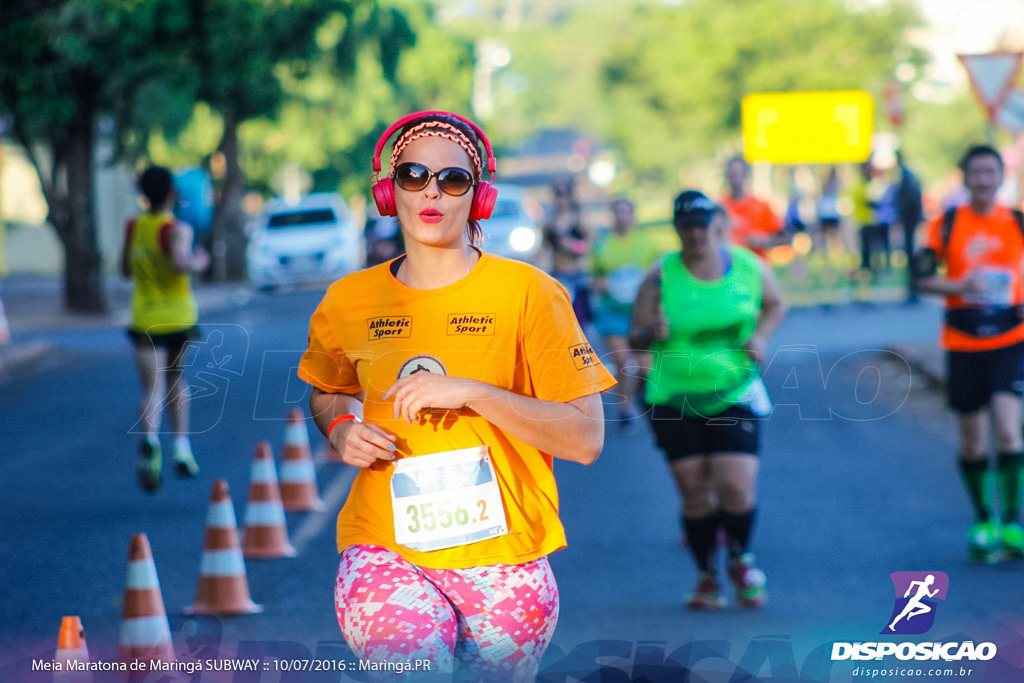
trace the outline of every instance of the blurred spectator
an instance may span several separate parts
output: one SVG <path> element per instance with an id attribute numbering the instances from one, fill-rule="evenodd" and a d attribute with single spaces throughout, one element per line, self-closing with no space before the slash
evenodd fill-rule
<path id="1" fill-rule="evenodd" d="M 907 303 L 913 303 L 919 300 L 915 279 L 909 266 L 910 260 L 915 252 L 915 237 L 918 226 L 924 219 L 923 200 L 920 182 L 916 176 L 907 166 L 902 152 L 897 151 L 896 155 L 900 177 L 895 193 L 895 200 L 897 217 L 903 232 L 903 248 L 907 258 L 908 267 L 907 271 L 908 277 Z"/>
<path id="2" fill-rule="evenodd" d="M 801 216 L 801 209 L 800 205 L 803 198 L 800 188 L 797 181 L 795 172 L 791 168 L 790 175 L 790 180 L 786 212 L 783 221 L 785 234 L 791 239 L 797 233 L 806 232 L 807 227 Z"/>
<path id="3" fill-rule="evenodd" d="M 880 269 L 888 269 L 891 259 L 890 227 L 896 218 L 894 200 L 895 188 L 886 186 L 870 159 L 860 165 L 860 178 L 853 191 L 854 212 L 859 226 L 861 257 L 860 268 L 876 276 Z"/>
<path id="4" fill-rule="evenodd" d="M 749 164 L 742 156 L 734 156 L 726 164 L 725 175 L 728 186 L 728 194 L 722 198 L 721 203 L 729 215 L 731 223 L 730 241 L 745 247 L 764 257 L 769 249 L 784 242 L 783 228 L 780 221 L 767 203 L 748 194 Z"/>
<path id="5" fill-rule="evenodd" d="M 589 287 L 587 269 L 590 235 L 583 223 L 580 207 L 575 197 L 574 187 L 570 181 L 560 180 L 552 185 L 553 207 L 543 226 L 544 241 L 551 254 L 551 273 L 568 291 L 574 311 L 581 326 L 585 326 L 590 320 Z"/>
<path id="6" fill-rule="evenodd" d="M 816 204 L 816 208 L 819 240 L 819 248 L 824 248 L 829 256 L 833 256 L 841 254 L 845 251 L 839 207 L 839 179 L 837 170 L 833 165 L 830 169 Z"/>

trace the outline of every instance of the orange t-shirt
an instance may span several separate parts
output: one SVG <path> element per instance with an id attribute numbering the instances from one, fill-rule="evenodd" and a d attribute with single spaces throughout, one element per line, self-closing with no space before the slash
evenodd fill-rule
<path id="1" fill-rule="evenodd" d="M 751 195 L 747 195 L 738 201 L 727 195 L 721 198 L 721 203 L 729 215 L 731 222 L 729 240 L 736 244 L 747 248 L 764 257 L 768 251 L 765 247 L 751 245 L 750 238 L 755 237 L 763 239 L 774 236 L 782 230 L 782 224 L 767 203 Z"/>
<path id="2" fill-rule="evenodd" d="M 509 529 L 507 534 L 440 550 L 416 551 L 397 543 L 391 500 L 392 463 L 381 461 L 359 472 L 338 518 L 337 537 L 339 552 L 354 544 L 375 544 L 394 550 L 416 565 L 433 568 L 460 568 L 501 563 L 519 564 L 537 559 L 565 546 L 551 456 L 514 438 L 470 410 L 452 411 L 410 424 L 393 417 L 393 401 L 381 397 L 398 378 L 420 369 L 479 380 L 522 395 L 561 403 L 609 389 L 616 383 L 597 358 L 578 325 L 566 290 L 550 276 L 527 264 L 484 253 L 469 274 L 449 286 L 433 290 L 417 290 L 405 286 L 392 275 L 390 262 L 348 275 L 330 286 L 310 322 L 309 345 L 299 364 L 298 377 L 325 392 L 353 394 L 364 390 L 363 419 L 397 436 L 397 460 L 486 445 L 489 449 Z"/>
<path id="3" fill-rule="evenodd" d="M 961 280 L 979 272 L 990 285 L 988 293 L 971 297 L 947 296 L 945 302 L 947 310 L 991 307 L 1010 307 L 1024 304 L 1024 282 L 1021 277 L 1024 266 L 1024 237 L 1015 218 L 1009 209 L 998 205 L 989 215 L 978 215 L 967 205 L 958 208 L 947 247 L 943 245 L 942 234 L 943 215 L 939 215 L 928 224 L 925 247 L 935 251 L 938 260 L 946 265 L 946 276 L 952 280 Z M 941 333 L 941 344 L 946 350 L 961 351 L 980 351 L 1002 348 L 1024 340 L 1024 324 L 1019 324 L 1011 329 L 991 337 L 976 337 L 944 324 Z"/>

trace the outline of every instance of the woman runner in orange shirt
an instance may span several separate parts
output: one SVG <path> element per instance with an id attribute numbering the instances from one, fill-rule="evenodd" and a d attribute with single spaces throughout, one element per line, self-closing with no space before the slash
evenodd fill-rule
<path id="1" fill-rule="evenodd" d="M 599 393 L 615 385 L 580 331 L 566 290 L 547 274 L 527 264 L 490 255 L 476 246 L 497 191 L 482 179 L 484 146 L 491 178 L 495 167 L 485 135 L 467 119 L 441 112 L 426 112 L 401 119 L 386 132 L 376 147 L 375 171 L 385 142 L 397 131 L 389 176 L 375 183 L 374 196 L 382 215 L 398 215 L 408 254 L 339 280 L 330 287 L 311 320 L 308 350 L 300 363 L 299 376 L 314 387 L 310 405 L 316 422 L 346 463 L 361 468 L 338 519 L 339 572 L 336 587 L 336 612 L 344 636 L 358 656 L 398 666 L 428 659 L 433 670 L 457 671 L 473 680 L 532 680 L 552 635 L 558 611 L 558 593 L 546 556 L 565 545 L 552 466 L 553 456 L 590 465 L 603 448 L 603 415 Z"/>

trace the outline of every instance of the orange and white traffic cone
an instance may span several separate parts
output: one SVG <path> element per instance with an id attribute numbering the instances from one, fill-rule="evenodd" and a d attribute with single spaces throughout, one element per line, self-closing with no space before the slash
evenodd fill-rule
<path id="1" fill-rule="evenodd" d="M 189 614 L 250 614 L 262 612 L 263 607 L 251 601 L 243 557 L 240 545 L 233 506 L 226 481 L 221 479 L 213 482 L 205 530 L 203 551 L 195 601 L 185 612 Z"/>
<path id="2" fill-rule="evenodd" d="M 147 536 L 143 534 L 132 535 L 129 551 L 126 584 L 123 601 L 118 660 L 127 664 L 137 661 L 145 662 L 147 671 L 151 660 L 174 661 L 174 649 L 155 565 Z"/>
<path id="3" fill-rule="evenodd" d="M 324 505 L 318 494 L 314 465 L 310 452 L 308 432 L 301 411 L 297 409 L 293 409 L 288 412 L 283 460 L 280 470 L 280 488 L 284 509 L 288 511 L 315 511 L 324 509 Z"/>
<path id="4" fill-rule="evenodd" d="M 78 616 L 63 616 L 58 638 L 58 643 L 54 661 L 62 667 L 62 671 L 54 676 L 53 683 L 89 683 L 94 679 L 89 671 L 80 671 L 73 663 L 87 664 L 91 662 L 81 621 Z"/>
<path id="5" fill-rule="evenodd" d="M 261 559 L 295 557 L 297 553 L 290 543 L 276 472 L 270 444 L 264 441 L 257 444 L 250 472 L 248 503 L 245 515 L 242 547 L 244 558 Z"/>

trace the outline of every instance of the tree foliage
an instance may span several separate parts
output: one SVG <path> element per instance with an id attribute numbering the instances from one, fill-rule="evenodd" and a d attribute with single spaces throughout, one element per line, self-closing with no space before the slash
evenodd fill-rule
<path id="1" fill-rule="evenodd" d="M 504 138 L 522 138 L 537 128 L 577 128 L 609 143 L 620 153 L 635 178 L 666 186 L 677 186 L 681 168 L 740 147 L 740 101 L 749 93 L 806 90 L 865 89 L 881 101 L 882 87 L 901 61 L 919 65 L 924 57 L 907 42 L 908 30 L 919 20 L 914 8 L 902 0 L 882 5 L 827 0 L 687 0 L 683 2 L 632 1 L 612 3 L 564 4 L 562 13 L 547 12 L 534 23 L 528 12 L 518 28 L 508 29 L 495 20 L 493 33 L 512 47 L 512 63 L 498 75 L 498 87 L 515 92 L 494 119 Z"/>
<path id="2" fill-rule="evenodd" d="M 322 23 L 336 17 L 344 18 L 343 29 L 334 44 L 334 73 L 349 77 L 357 67 L 360 55 L 379 62 L 384 79 L 392 78 L 399 67 L 401 52 L 415 40 L 401 12 L 372 0 L 70 0 L 59 1 L 7 0 L 0 16 L 0 110 L 10 116 L 14 136 L 23 145 L 37 170 L 49 209 L 49 218 L 63 246 L 65 258 L 65 302 L 71 310 L 104 311 L 101 262 L 93 213 L 93 178 L 97 123 L 100 117 L 109 117 L 122 153 L 126 155 L 181 136 L 201 136 L 193 125 L 197 109 L 220 126 L 217 147 L 224 165 L 212 231 L 219 247 L 214 253 L 220 278 L 229 275 L 224 254 L 241 252 L 239 243 L 228 244 L 229 237 L 241 235 L 240 203 L 244 186 L 238 128 L 245 122 L 275 115 L 289 96 L 283 85 L 288 80 L 300 80 L 322 61 L 324 47 L 317 41 Z"/>
<path id="3" fill-rule="evenodd" d="M 369 164 L 376 141 L 387 124 L 413 110 L 435 108 L 466 112 L 472 86 L 473 48 L 468 41 L 453 37 L 438 27 L 428 4 L 413 0 L 391 4 L 379 3 L 333 14 L 317 26 L 315 37 L 317 52 L 299 65 L 279 63 L 273 71 L 284 96 L 275 108 L 238 124 L 240 163 L 245 172 L 246 186 L 266 196 L 281 192 L 280 173 L 282 168 L 299 169 L 302 176 L 312 175 L 311 190 L 341 191 L 350 196 L 368 191 Z M 176 135 L 155 134 L 150 140 L 149 152 L 154 158 L 177 164 L 213 153 L 222 130 L 221 114 L 201 103 L 189 125 Z"/>
<path id="4" fill-rule="evenodd" d="M 901 4 L 857 12 L 834 0 L 693 0 L 680 7 L 641 6 L 631 18 L 633 28 L 611 46 L 602 68 L 602 80 L 614 118 L 606 122 L 605 131 L 626 150 L 628 159 L 637 170 L 673 179 L 682 163 L 713 154 L 724 143 L 737 140 L 741 120 L 740 109 L 742 98 L 750 93 L 813 90 L 866 89 L 877 97 L 899 61 L 896 55 L 915 16 L 909 7 Z"/>
<path id="5" fill-rule="evenodd" d="M 31 0 L 18 0 L 6 4 L 0 17 L 0 109 L 9 115 L 13 135 L 25 149 L 38 173 L 49 211 L 49 218 L 65 251 L 65 303 L 70 310 L 93 312 L 106 309 L 101 282 L 101 262 L 93 213 L 93 168 L 98 116 L 105 115 L 129 117 L 143 84 L 161 75 L 180 73 L 184 57 L 180 49 L 180 32 L 188 23 L 181 4 L 172 0 L 138 3 L 125 0 L 70 0 L 63 2 L 36 3 Z"/>
<path id="6" fill-rule="evenodd" d="M 951 101 L 938 103 L 910 100 L 901 144 L 908 163 L 927 185 L 947 179 L 951 173 L 959 181 L 958 161 L 969 145 L 985 142 L 988 135 L 986 128 L 986 115 L 974 96 L 966 91 Z"/>

